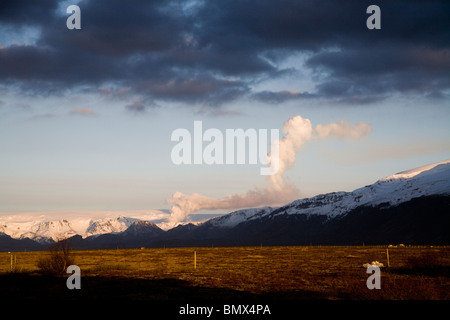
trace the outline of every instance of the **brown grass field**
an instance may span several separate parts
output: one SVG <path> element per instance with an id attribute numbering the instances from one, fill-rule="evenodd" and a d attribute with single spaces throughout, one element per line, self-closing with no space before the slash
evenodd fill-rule
<path id="1" fill-rule="evenodd" d="M 81 270 L 81 290 L 68 290 L 65 279 L 70 275 L 48 276 L 40 274 L 37 266 L 39 259 L 45 258 L 50 252 L 0 252 L 0 298 L 41 299 L 115 299 L 143 300 L 257 298 L 292 300 L 325 299 L 332 300 L 450 300 L 450 247 L 389 247 L 389 267 L 386 246 L 280 246 L 276 247 L 221 247 L 99 250 L 71 251 L 72 257 Z M 369 290 L 365 283 L 369 276 L 362 264 L 378 261 L 385 265 L 381 269 L 381 289 Z"/>

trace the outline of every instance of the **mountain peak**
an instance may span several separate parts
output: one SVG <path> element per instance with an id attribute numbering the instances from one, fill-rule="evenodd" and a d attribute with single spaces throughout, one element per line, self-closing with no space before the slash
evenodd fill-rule
<path id="1" fill-rule="evenodd" d="M 163 230 L 161 229 L 155 224 L 149 221 L 137 220 L 132 223 L 123 233 L 126 235 L 131 235 L 135 236 L 142 235 L 150 233 L 154 233 L 158 234 L 163 232 Z"/>
<path id="2" fill-rule="evenodd" d="M 434 167 L 441 166 L 441 168 L 440 169 L 447 167 L 450 163 L 450 159 L 448 159 L 443 161 L 430 164 L 407 170 L 403 171 L 387 177 L 381 179 L 382 181 L 386 180 L 397 179 L 406 179 L 414 177 L 422 173 L 430 170 L 436 168 Z M 445 165 L 447 166 L 442 166 L 440 165 Z"/>

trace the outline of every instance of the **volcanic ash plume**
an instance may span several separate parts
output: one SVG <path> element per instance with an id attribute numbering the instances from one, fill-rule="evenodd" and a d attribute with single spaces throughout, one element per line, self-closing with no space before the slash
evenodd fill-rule
<path id="1" fill-rule="evenodd" d="M 313 128 L 310 120 L 303 118 L 300 116 L 295 116 L 286 121 L 283 126 L 282 131 L 284 133 L 284 137 L 279 140 L 278 147 L 279 148 L 278 152 L 279 156 L 278 159 L 270 159 L 273 161 L 278 161 L 278 172 L 275 174 L 268 177 L 274 189 L 280 191 L 286 186 L 286 182 L 283 176 L 284 172 L 295 164 L 296 156 L 296 152 L 313 137 Z"/>
<path id="2" fill-rule="evenodd" d="M 297 198 L 298 194 L 297 189 L 292 185 L 286 185 L 285 190 L 278 190 L 270 186 L 263 189 L 255 189 L 243 194 L 232 194 L 218 199 L 209 197 L 196 193 L 187 195 L 177 191 L 173 194 L 172 198 L 168 199 L 167 203 L 173 204 L 171 210 L 171 214 L 169 218 L 169 223 L 174 225 L 182 221 L 190 214 L 202 209 L 212 210 L 223 209 L 230 209 L 230 210 L 268 205 L 280 204 L 289 202 Z"/>
<path id="3" fill-rule="evenodd" d="M 333 136 L 339 139 L 358 139 L 366 136 L 371 133 L 372 129 L 370 125 L 363 122 L 360 122 L 353 126 L 346 120 L 341 120 L 335 123 L 325 124 L 318 124 L 315 129 L 315 132 L 320 140 L 329 136 Z"/>
<path id="4" fill-rule="evenodd" d="M 251 190 L 244 194 L 231 194 L 219 199 L 209 197 L 195 193 L 187 195 L 178 191 L 166 202 L 172 205 L 169 223 L 175 225 L 179 222 L 183 221 L 191 213 L 204 209 L 212 210 L 221 209 L 230 209 L 230 210 L 269 205 L 279 205 L 287 203 L 296 199 L 300 196 L 296 187 L 284 178 L 284 173 L 295 164 L 296 158 L 296 154 L 307 142 L 313 139 L 322 139 L 332 136 L 339 139 L 352 139 L 361 138 L 368 135 L 372 130 L 371 126 L 363 122 L 357 124 L 352 126 L 346 119 L 335 123 L 325 124 L 318 124 L 314 129 L 310 120 L 300 116 L 294 116 L 285 122 L 282 129 L 284 135 L 277 143 L 271 145 L 278 148 L 279 159 L 271 159 L 271 161 L 278 161 L 278 169 L 277 173 L 266 177 L 268 185 L 264 188 Z"/>

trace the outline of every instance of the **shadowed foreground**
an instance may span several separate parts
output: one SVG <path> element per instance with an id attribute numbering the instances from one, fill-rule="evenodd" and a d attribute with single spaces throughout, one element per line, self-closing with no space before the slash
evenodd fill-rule
<path id="1" fill-rule="evenodd" d="M 206 300 L 326 300 L 450 300 L 450 247 L 396 247 L 376 246 L 332 246 L 326 247 L 233 247 L 105 250 L 72 251 L 73 262 L 81 268 L 81 290 L 69 290 L 66 286 L 67 273 L 57 276 L 41 275 L 36 263 L 47 256 L 48 252 L 0 253 L 0 298 L 17 300 L 119 300 L 123 301 Z M 362 264 L 378 261 L 385 265 L 381 269 L 381 290 L 369 290 L 365 284 L 369 276 Z"/>

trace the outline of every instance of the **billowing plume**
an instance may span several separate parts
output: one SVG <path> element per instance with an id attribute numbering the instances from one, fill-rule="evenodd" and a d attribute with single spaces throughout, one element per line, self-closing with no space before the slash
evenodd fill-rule
<path id="1" fill-rule="evenodd" d="M 257 207 L 267 205 L 282 204 L 294 200 L 298 195 L 298 191 L 293 185 L 287 184 L 285 190 L 275 189 L 272 185 L 262 189 L 257 189 L 251 190 L 244 194 L 231 194 L 219 199 L 209 197 L 196 193 L 187 195 L 177 191 L 173 195 L 167 202 L 173 205 L 171 209 L 171 214 L 168 220 L 170 224 L 174 225 L 179 222 L 184 220 L 188 215 L 202 209 L 212 210 L 223 209 L 231 209 L 229 210 L 251 207 Z"/>
<path id="2" fill-rule="evenodd" d="M 298 189 L 291 183 L 285 179 L 284 174 L 288 169 L 294 166 L 297 152 L 308 142 L 314 139 L 323 139 L 332 136 L 339 139 L 355 139 L 364 137 L 371 133 L 372 127 L 368 124 L 361 122 L 355 125 L 351 125 L 347 120 L 341 120 L 335 123 L 323 124 L 318 124 L 314 129 L 310 120 L 297 115 L 291 118 L 284 123 L 282 130 L 284 135 L 277 143 L 271 145 L 278 148 L 279 159 L 271 159 L 271 161 L 278 161 L 278 173 L 266 177 L 268 185 L 264 188 L 256 188 L 244 194 L 231 194 L 221 198 L 212 198 L 196 193 L 187 195 L 178 191 L 166 202 L 172 205 L 169 223 L 174 225 L 182 221 L 191 213 L 204 209 L 210 210 L 223 209 L 230 209 L 230 210 L 269 205 L 280 205 L 297 199 L 300 195 Z"/>
<path id="3" fill-rule="evenodd" d="M 369 124 L 362 122 L 352 125 L 346 120 L 341 120 L 335 123 L 323 124 L 318 124 L 315 129 L 315 132 L 320 140 L 329 136 L 333 136 L 339 139 L 358 139 L 362 137 L 366 136 L 372 132 L 372 128 Z"/>
<path id="4" fill-rule="evenodd" d="M 278 172 L 275 174 L 268 177 L 274 189 L 281 191 L 285 188 L 286 182 L 283 176 L 285 171 L 294 165 L 297 151 L 303 147 L 313 136 L 313 128 L 310 120 L 303 118 L 300 116 L 295 116 L 286 121 L 283 126 L 282 131 L 284 133 L 284 137 L 279 140 L 278 146 L 279 150 L 278 152 L 279 156 L 278 159 L 271 159 L 271 161 L 278 161 Z M 274 144 L 275 148 L 278 144 Z"/>

